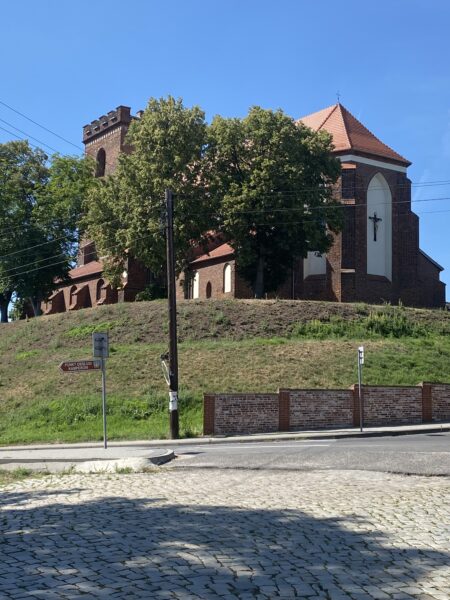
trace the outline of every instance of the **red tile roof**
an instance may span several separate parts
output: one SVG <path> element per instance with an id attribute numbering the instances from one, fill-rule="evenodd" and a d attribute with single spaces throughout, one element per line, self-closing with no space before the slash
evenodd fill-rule
<path id="1" fill-rule="evenodd" d="M 334 105 L 300 119 L 299 121 L 308 127 L 316 131 L 324 130 L 331 134 L 333 138 L 333 142 L 336 152 L 351 151 L 395 162 L 407 166 L 411 164 L 409 161 L 382 142 L 350 113 L 350 112 L 339 103 Z"/>
<path id="2" fill-rule="evenodd" d="M 69 275 L 72 280 L 79 279 L 89 275 L 100 274 L 103 270 L 103 263 L 100 261 L 91 261 L 85 265 L 75 268 L 69 271 Z"/>
<path id="3" fill-rule="evenodd" d="M 210 252 L 202 255 L 189 263 L 192 264 L 198 264 L 198 263 L 217 258 L 228 256 L 233 256 L 234 252 L 233 248 L 227 243 L 223 243 L 223 244 L 210 251 Z"/>

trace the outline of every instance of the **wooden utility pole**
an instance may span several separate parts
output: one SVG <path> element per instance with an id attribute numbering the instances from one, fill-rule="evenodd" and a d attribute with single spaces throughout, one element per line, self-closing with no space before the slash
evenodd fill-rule
<path id="1" fill-rule="evenodd" d="M 167 266 L 168 305 L 169 315 L 169 403 L 170 435 L 171 439 L 177 439 L 179 435 L 178 394 L 178 367 L 176 305 L 175 260 L 174 255 L 173 222 L 173 195 L 170 189 L 166 189 L 165 193 L 166 211 L 166 244 Z"/>

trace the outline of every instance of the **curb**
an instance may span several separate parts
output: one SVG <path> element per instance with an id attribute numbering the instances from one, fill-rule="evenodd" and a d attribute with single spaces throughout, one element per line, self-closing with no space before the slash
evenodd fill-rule
<path id="1" fill-rule="evenodd" d="M 162 455 L 151 457 L 132 457 L 110 460 L 103 459 L 103 460 L 86 461 L 73 466 L 74 473 L 120 473 L 121 470 L 129 470 L 134 473 L 141 473 L 152 467 L 164 464 L 175 458 L 174 450 L 169 450 Z"/>
<path id="2" fill-rule="evenodd" d="M 162 465 L 174 459 L 176 454 L 173 449 L 167 449 L 161 453 L 150 456 L 138 456 L 118 458 L 97 458 L 92 460 L 67 458 L 33 458 L 29 456 L 25 458 L 19 457 L 12 457 L 8 460 L 0 461 L 0 469 L 12 470 L 26 466 L 32 470 L 38 472 L 46 472 L 53 473 L 71 470 L 75 472 L 116 472 L 121 469 L 126 469 L 130 468 L 133 472 L 139 472 L 149 468 Z"/>

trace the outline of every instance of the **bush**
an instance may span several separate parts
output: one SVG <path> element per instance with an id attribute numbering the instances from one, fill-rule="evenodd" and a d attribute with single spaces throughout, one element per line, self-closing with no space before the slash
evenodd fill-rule
<path id="1" fill-rule="evenodd" d="M 341 338 L 353 339 L 387 337 L 395 338 L 410 337 L 425 337 L 430 333 L 424 326 L 410 320 L 401 308 L 387 307 L 379 310 L 374 310 L 361 319 L 345 320 L 341 317 L 333 316 L 326 320 L 314 320 L 294 324 L 291 331 L 293 337 L 305 337 L 314 339 Z"/>
<path id="2" fill-rule="evenodd" d="M 167 291 L 165 286 L 155 283 L 151 283 L 141 292 L 137 293 L 135 300 L 136 302 L 145 301 L 150 301 L 158 299 L 162 299 L 167 298 Z"/>

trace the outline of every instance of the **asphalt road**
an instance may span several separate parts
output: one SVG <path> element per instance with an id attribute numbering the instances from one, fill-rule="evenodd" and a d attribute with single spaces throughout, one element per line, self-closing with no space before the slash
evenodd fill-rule
<path id="1" fill-rule="evenodd" d="M 170 463 L 170 468 L 183 469 L 196 468 L 213 469 L 278 470 L 310 471 L 317 470 L 358 470 L 417 475 L 450 476 L 450 433 L 433 433 L 429 434 L 369 438 L 332 440 L 247 443 L 215 445 L 200 445 L 178 446 L 175 450 L 178 459 Z"/>

